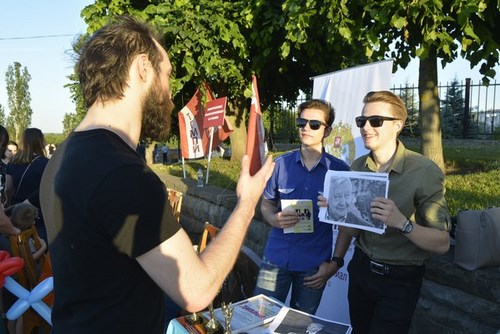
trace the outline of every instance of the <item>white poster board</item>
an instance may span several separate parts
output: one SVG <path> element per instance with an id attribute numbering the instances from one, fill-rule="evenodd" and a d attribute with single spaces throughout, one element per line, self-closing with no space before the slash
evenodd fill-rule
<path id="1" fill-rule="evenodd" d="M 356 126 L 355 121 L 355 117 L 361 115 L 363 104 L 363 98 L 369 91 L 386 90 L 390 89 L 392 70 L 392 60 L 385 60 L 313 77 L 313 98 L 323 99 L 330 102 L 335 110 L 335 119 L 331 135 L 325 139 L 325 148 L 327 152 L 343 160 L 349 165 L 357 158 L 367 153 L 362 141 L 359 130 Z"/>
<path id="2" fill-rule="evenodd" d="M 343 160 L 349 165 L 357 158 L 368 153 L 364 146 L 354 119 L 361 114 L 364 96 L 370 91 L 385 90 L 390 90 L 393 60 L 385 60 L 314 77 L 313 92 L 313 97 L 329 101 L 335 109 L 335 119 L 332 134 L 325 141 L 325 148 L 327 152 Z M 328 281 L 316 315 L 320 317 L 344 323 L 350 323 L 347 295 L 348 287 L 348 278 L 347 267 L 355 247 L 351 244 L 345 258 L 345 265 Z M 334 246 L 337 236 L 338 230 L 333 225 L 334 233 Z"/>

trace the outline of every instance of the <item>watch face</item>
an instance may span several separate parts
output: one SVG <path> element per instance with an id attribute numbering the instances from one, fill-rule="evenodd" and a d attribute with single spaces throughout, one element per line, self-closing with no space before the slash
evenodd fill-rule
<path id="1" fill-rule="evenodd" d="M 405 224 L 402 232 L 406 234 L 411 232 L 413 228 L 413 224 L 408 220 Z"/>

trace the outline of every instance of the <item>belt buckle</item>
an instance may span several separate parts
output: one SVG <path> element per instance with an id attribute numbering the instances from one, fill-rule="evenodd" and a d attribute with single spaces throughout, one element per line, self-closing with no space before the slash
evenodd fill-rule
<path id="1" fill-rule="evenodd" d="M 388 273 L 388 268 L 383 264 L 378 263 L 370 260 L 370 270 L 374 273 L 381 275 L 384 275 Z"/>

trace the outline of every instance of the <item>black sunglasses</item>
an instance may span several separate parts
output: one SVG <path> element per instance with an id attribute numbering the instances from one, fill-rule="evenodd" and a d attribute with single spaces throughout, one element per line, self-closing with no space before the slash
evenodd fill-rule
<path id="1" fill-rule="evenodd" d="M 328 127 L 329 126 L 325 123 L 321 121 L 317 120 L 310 120 L 302 118 L 297 118 L 296 123 L 297 127 L 300 128 L 304 128 L 309 122 L 309 125 L 310 129 L 314 130 L 318 130 L 322 125 L 326 127 Z"/>
<path id="2" fill-rule="evenodd" d="M 377 116 L 368 116 L 370 117 L 363 116 L 359 116 L 355 118 L 355 120 L 357 127 L 362 128 L 364 127 L 367 121 L 369 121 L 371 127 L 375 127 L 374 128 L 382 126 L 385 120 L 392 121 L 399 120 L 401 119 L 391 117 L 381 116 L 375 115 Z"/>

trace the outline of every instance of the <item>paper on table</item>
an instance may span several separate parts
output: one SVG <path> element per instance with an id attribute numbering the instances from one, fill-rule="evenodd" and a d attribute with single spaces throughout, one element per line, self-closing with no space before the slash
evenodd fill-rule
<path id="1" fill-rule="evenodd" d="M 303 333 L 314 334 L 319 332 L 322 333 L 330 333 L 347 334 L 351 333 L 352 329 L 350 325 L 325 319 L 311 315 L 307 313 L 286 307 L 283 307 L 268 327 L 268 333 L 281 333 L 285 334 L 290 333 Z"/>
<path id="2" fill-rule="evenodd" d="M 252 328 L 271 322 L 279 312 L 283 306 L 283 304 L 275 300 L 264 295 L 260 294 L 260 295 L 255 296 L 233 304 L 231 306 L 233 309 L 233 316 L 231 322 L 231 329 L 234 334 L 245 332 Z M 220 308 L 214 310 L 215 317 L 224 328 L 225 322 L 225 318 Z M 206 319 L 210 318 L 209 311 L 202 314 Z"/>

